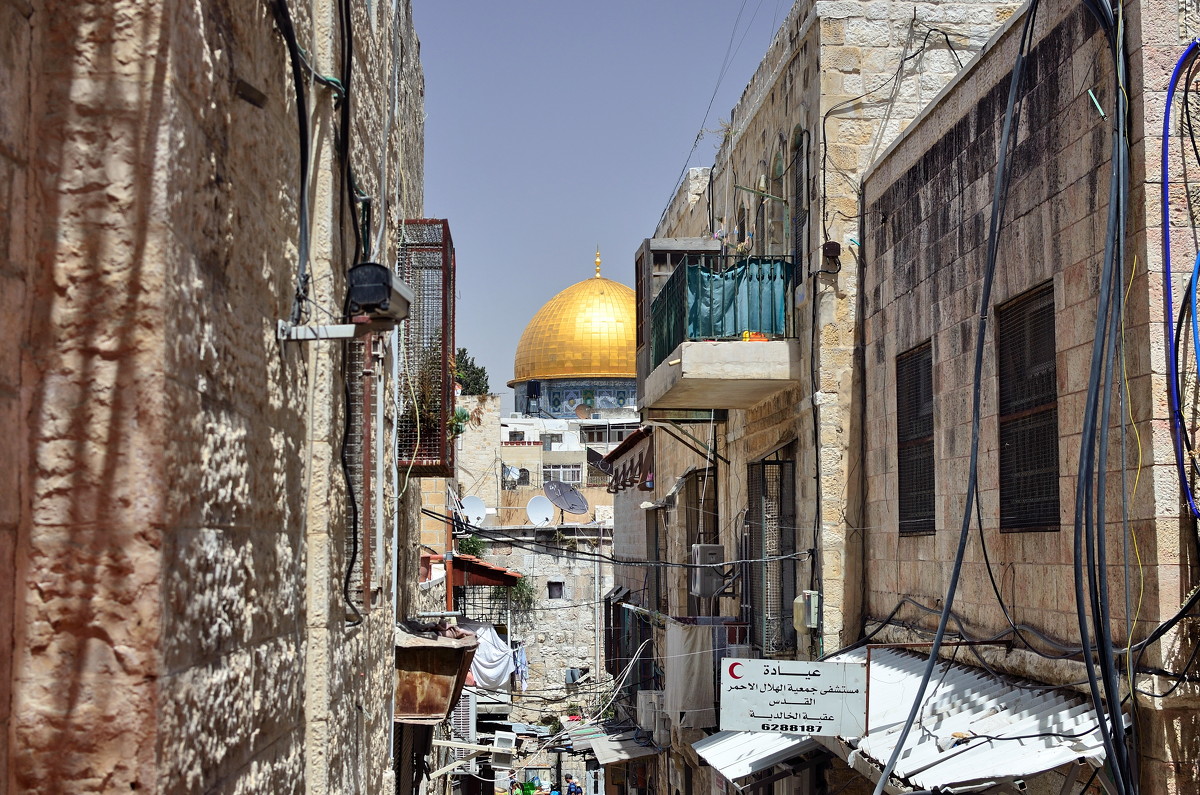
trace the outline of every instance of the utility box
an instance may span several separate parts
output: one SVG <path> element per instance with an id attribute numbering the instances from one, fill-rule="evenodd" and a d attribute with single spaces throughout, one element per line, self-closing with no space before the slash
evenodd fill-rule
<path id="1" fill-rule="evenodd" d="M 691 549 L 691 564 L 696 567 L 690 570 L 689 593 L 693 596 L 701 598 L 708 598 L 717 594 L 723 588 L 724 580 L 719 570 L 712 565 L 724 563 L 724 546 L 717 544 L 692 544 Z"/>
<path id="2" fill-rule="evenodd" d="M 818 627 L 820 610 L 820 595 L 818 591 L 812 590 L 803 590 L 793 603 L 793 626 L 798 634 L 808 634 Z"/>

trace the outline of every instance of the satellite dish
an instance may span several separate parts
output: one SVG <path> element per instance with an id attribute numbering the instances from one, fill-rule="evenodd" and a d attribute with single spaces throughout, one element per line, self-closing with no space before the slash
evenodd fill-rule
<path id="1" fill-rule="evenodd" d="M 586 420 L 591 418 L 591 410 L 589 406 L 582 403 L 575 408 L 575 412 L 578 418 L 581 419 Z"/>
<path id="2" fill-rule="evenodd" d="M 567 513 L 578 515 L 587 513 L 589 506 L 587 499 L 572 485 L 559 481 L 551 481 L 544 482 L 543 489 L 552 504 Z"/>
<path id="3" fill-rule="evenodd" d="M 526 507 L 527 516 L 531 524 L 538 526 L 543 526 L 549 524 L 553 518 L 554 506 L 552 502 L 544 496 L 540 495 L 536 495 L 531 498 Z"/>
<path id="4" fill-rule="evenodd" d="M 476 496 L 467 496 L 462 499 L 462 506 L 463 512 L 466 516 L 469 523 L 476 526 L 481 525 L 486 516 L 486 506 L 483 500 Z"/>

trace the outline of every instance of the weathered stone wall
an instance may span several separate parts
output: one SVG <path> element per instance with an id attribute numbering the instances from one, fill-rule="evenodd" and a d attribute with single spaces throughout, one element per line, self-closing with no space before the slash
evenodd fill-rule
<path id="1" fill-rule="evenodd" d="M 823 638 L 801 654 L 820 653 L 855 639 L 860 627 L 859 468 L 856 437 L 862 398 L 856 378 L 859 176 L 973 55 L 1016 5 L 1002 2 L 937 3 L 914 8 L 902 3 L 819 2 L 795 4 L 733 112 L 706 189 L 685 183 L 656 232 L 656 237 L 723 236 L 729 250 L 797 256 L 796 326 L 803 357 L 816 375 L 752 411 L 731 411 L 725 430 L 730 476 L 722 479 L 722 516 L 732 517 L 744 507 L 745 466 L 784 444 L 796 441 L 797 549 L 817 549 L 823 605 Z M 828 259 L 822 256 L 821 243 L 838 242 L 842 254 Z M 796 563 L 798 583 L 810 583 L 809 562 Z M 672 472 L 659 465 L 659 483 L 670 483 Z M 760 190 L 787 201 L 768 199 L 745 188 Z M 947 32 L 947 39 L 929 32 L 934 28 Z"/>
<path id="2" fill-rule="evenodd" d="M 611 532 L 607 528 L 563 529 L 562 538 L 556 538 L 553 529 L 537 531 L 536 538 L 532 530 L 510 543 L 499 539 L 491 542 L 484 557 L 488 563 L 520 571 L 534 589 L 534 605 L 528 610 L 514 610 L 509 632 L 511 641 L 524 641 L 529 667 L 528 697 L 522 699 L 519 687 L 514 689 L 512 720 L 537 723 L 543 715 L 561 716 L 568 703 L 599 706 L 608 678 L 603 669 L 603 633 L 596 634 L 603 620 L 603 606 L 599 601 L 613 585 L 612 564 L 595 556 L 612 556 Z M 568 686 L 565 679 L 568 668 L 590 668 L 591 678 L 583 684 Z M 549 582 L 563 582 L 563 598 L 550 599 L 548 595 Z M 599 636 L 601 658 L 597 660 L 596 643 Z M 546 552 L 534 552 L 530 546 Z"/>
<path id="3" fill-rule="evenodd" d="M 456 460 L 456 476 L 458 480 L 461 496 L 477 496 L 490 508 L 495 508 L 499 502 L 499 475 L 498 445 L 501 438 L 500 411 L 500 396 L 496 395 L 460 396 L 457 406 L 468 411 L 471 420 L 461 437 Z"/>
<path id="4" fill-rule="evenodd" d="M 998 146 L 1023 17 L 994 41 L 986 53 L 895 145 L 866 180 L 866 216 L 875 220 L 863 240 L 868 252 L 864 274 L 867 612 L 876 619 L 887 615 L 903 596 L 936 607 L 944 597 L 965 504 L 970 446 L 975 343 Z M 1029 60 L 990 310 L 1048 281 L 1054 286 L 1061 526 L 1057 532 L 1000 533 L 995 332 L 989 327 L 983 363 L 978 500 L 991 563 L 1012 619 L 1069 645 L 1079 643 L 1074 593 L 1072 522 L 1082 416 L 1088 384 L 1108 202 L 1112 119 L 1100 115 L 1088 90 L 1105 109 L 1113 108 L 1113 69 L 1104 35 L 1083 7 L 1063 0 L 1046 0 L 1039 9 Z M 1168 3 L 1146 2 L 1126 8 L 1131 57 L 1132 200 L 1129 219 L 1128 292 L 1122 333 L 1129 414 L 1133 417 L 1126 483 L 1139 482 L 1128 508 L 1145 589 L 1134 586 L 1139 612 L 1131 630 L 1124 606 L 1119 485 L 1110 490 L 1108 543 L 1114 635 L 1137 640 L 1175 612 L 1195 582 L 1187 564 L 1192 544 L 1179 527 L 1179 498 L 1166 411 L 1165 349 L 1155 177 L 1166 82 L 1181 43 Z M 937 533 L 902 537 L 897 531 L 896 356 L 927 340 L 932 340 Z M 1140 699 L 1141 792 L 1194 792 L 1198 782 L 1194 749 L 1200 727 L 1187 684 L 1168 699 Z M 954 607 L 970 633 L 988 637 L 1009 628 L 994 595 L 978 542 L 969 546 Z M 1081 668 L 1021 652 L 989 655 L 990 664 L 1033 679 L 1064 683 L 1081 679 Z M 1148 650 L 1141 662 L 1179 669 L 1191 642 L 1173 635 Z M 1196 253 L 1192 230 L 1181 216 L 1176 251 L 1187 262 Z M 1109 484 L 1122 482 L 1121 461 L 1115 450 L 1109 462 Z M 929 624 L 929 617 L 907 612 L 899 620 Z M 1121 416 L 1114 415 L 1112 449 L 1117 447 Z"/>
<path id="5" fill-rule="evenodd" d="M 275 321 L 289 315 L 296 271 L 298 143 L 290 65 L 267 4 L 116 2 L 97 5 L 8 1 L 0 4 L 5 68 L 6 111 L 0 118 L 5 298 L 4 330 L 22 343 L 0 362 L 0 409 L 29 434 L 7 434 L 16 487 L 0 498 L 0 571 L 15 573 L 0 600 L 1 667 L 0 705 L 9 728 L 2 786 L 20 792 L 141 790 L 258 792 L 387 790 L 392 664 L 390 571 L 383 572 L 376 609 L 361 627 L 347 628 L 340 584 L 348 529 L 338 454 L 342 406 L 339 344 L 279 344 Z M 421 71 L 407 2 L 392 20 L 386 3 L 356 8 L 353 158 L 360 189 L 376 198 L 377 225 L 421 213 Z M 313 301 L 337 315 L 351 234 L 340 226 L 331 93 L 309 85 L 313 140 Z M 336 7 L 324 2 L 295 9 L 297 28 L 317 70 L 336 74 Z M 413 512 L 400 519 L 406 536 Z"/>

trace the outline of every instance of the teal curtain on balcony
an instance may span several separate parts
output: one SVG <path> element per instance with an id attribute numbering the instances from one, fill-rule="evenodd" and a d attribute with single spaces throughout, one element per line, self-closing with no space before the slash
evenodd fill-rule
<path id="1" fill-rule="evenodd" d="M 776 260 L 749 259 L 741 262 L 729 269 L 717 272 L 689 265 L 687 275 L 687 340 L 740 338 L 744 332 L 759 332 L 772 339 L 786 335 L 786 310 L 793 274 L 793 263 Z"/>

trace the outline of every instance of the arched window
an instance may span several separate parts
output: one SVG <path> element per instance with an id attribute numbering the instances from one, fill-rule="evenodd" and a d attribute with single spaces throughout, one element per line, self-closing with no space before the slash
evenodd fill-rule
<path id="1" fill-rule="evenodd" d="M 802 264 L 806 268 L 808 226 L 810 211 L 810 205 L 807 188 L 809 149 L 810 136 L 807 131 L 797 127 L 793 132 L 790 170 L 791 174 L 791 231 L 793 255 L 798 266 Z"/>
<path id="2" fill-rule="evenodd" d="M 771 175 L 768 191 L 772 198 L 767 199 L 769 221 L 768 248 L 767 253 L 775 255 L 786 253 L 787 243 L 787 215 L 788 205 L 786 201 L 784 174 L 786 169 L 783 151 L 777 152 L 772 164 Z"/>
<path id="3" fill-rule="evenodd" d="M 530 474 L 529 470 L 525 468 L 520 468 L 517 483 L 519 485 L 527 486 L 530 485 Z"/>

